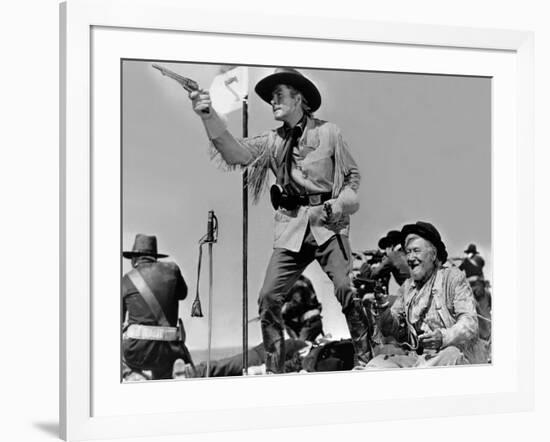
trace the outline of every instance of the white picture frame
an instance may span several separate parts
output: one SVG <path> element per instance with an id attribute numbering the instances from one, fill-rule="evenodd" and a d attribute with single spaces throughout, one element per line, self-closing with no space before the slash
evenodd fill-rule
<path id="1" fill-rule="evenodd" d="M 164 435 L 195 432 L 271 428 L 276 425 L 270 417 L 270 412 L 276 412 L 285 426 L 300 426 L 306 418 L 310 424 L 352 423 L 373 420 L 527 410 L 533 406 L 533 228 L 533 35 L 528 32 L 492 30 L 325 19 L 309 20 L 305 17 L 245 15 L 223 11 L 201 14 L 172 1 L 72 0 L 61 5 L 62 90 L 61 95 L 61 290 L 60 313 L 61 354 L 60 429 L 65 440 Z M 499 88 L 495 98 L 511 104 L 508 117 L 514 129 L 507 166 L 513 168 L 514 178 L 508 183 L 509 211 L 513 216 L 507 225 L 511 245 L 495 241 L 494 254 L 523 256 L 499 274 L 510 275 L 515 283 L 507 289 L 514 303 L 503 317 L 511 319 L 511 358 L 500 377 L 484 391 L 467 394 L 430 395 L 412 387 L 409 395 L 391 393 L 372 400 L 345 393 L 328 401 L 312 396 L 289 403 L 277 399 L 227 405 L 214 407 L 210 404 L 179 409 L 166 405 L 140 412 L 134 407 L 98 412 L 101 400 L 93 394 L 103 385 L 110 386 L 94 368 L 94 359 L 101 355 L 92 353 L 97 317 L 92 316 L 93 286 L 98 287 L 93 275 L 94 231 L 93 195 L 98 184 L 94 179 L 92 141 L 93 128 L 91 105 L 99 83 L 92 77 L 93 31 L 100 28 L 144 33 L 172 31 L 166 34 L 230 35 L 237 40 L 261 38 L 376 46 L 380 52 L 399 46 L 424 50 L 482 51 L 508 54 L 513 60 L 494 70 L 514 84 L 509 96 Z M 212 387 L 182 383 L 155 383 L 137 386 L 149 394 L 162 396 L 175 389 L 192 397 L 209 388 L 231 395 L 233 386 L 223 380 L 216 380 Z M 444 381 L 459 371 L 377 373 L 394 383 L 410 379 L 421 384 L 426 376 Z M 294 388 L 295 378 L 271 377 L 267 379 L 243 379 L 248 389 L 278 390 L 283 386 Z M 490 376 L 503 366 L 497 358 L 484 374 Z M 308 377 L 305 388 L 315 389 L 322 377 Z M 337 374 L 338 384 L 351 382 L 350 374 Z M 363 374 L 354 373 L 353 384 L 368 382 Z M 494 334 L 499 340 L 499 323 Z M 518 282 L 521 274 L 521 302 Z M 323 382 L 334 382 L 333 378 L 323 378 Z M 468 367 L 471 373 L 480 367 Z M 113 173 L 106 165 L 105 174 Z M 497 274 L 494 286 L 500 285 Z M 424 72 L 432 72 L 427 64 Z"/>

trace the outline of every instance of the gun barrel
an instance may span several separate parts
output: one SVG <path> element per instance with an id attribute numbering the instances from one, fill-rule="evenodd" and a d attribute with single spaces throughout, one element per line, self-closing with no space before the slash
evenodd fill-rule
<path id="1" fill-rule="evenodd" d="M 176 81 L 183 86 L 185 90 L 189 92 L 198 90 L 199 88 L 198 84 L 193 80 L 189 78 L 182 76 L 171 70 L 157 64 L 152 64 L 152 67 L 160 71 L 164 75 Z"/>

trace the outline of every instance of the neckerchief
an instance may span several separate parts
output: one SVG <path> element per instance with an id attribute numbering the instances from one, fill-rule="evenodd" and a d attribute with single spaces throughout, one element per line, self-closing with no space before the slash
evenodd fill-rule
<path id="1" fill-rule="evenodd" d="M 292 128 L 285 126 L 285 145 L 282 151 L 282 160 L 279 165 L 277 176 L 277 184 L 281 186 L 288 195 L 296 195 L 300 193 L 300 190 L 296 183 L 292 182 L 291 174 L 294 158 L 293 156 L 294 148 L 298 146 L 298 141 L 302 135 L 307 121 L 305 113 L 301 120 Z"/>

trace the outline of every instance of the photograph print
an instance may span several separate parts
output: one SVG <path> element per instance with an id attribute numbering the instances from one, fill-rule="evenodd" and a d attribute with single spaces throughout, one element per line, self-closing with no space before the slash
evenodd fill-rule
<path id="1" fill-rule="evenodd" d="M 121 382 L 239 376 L 419 368 L 491 363 L 491 205 L 491 77 L 270 66 L 220 65 L 179 61 L 125 59 L 121 61 L 121 202 L 122 206 L 121 295 Z"/>

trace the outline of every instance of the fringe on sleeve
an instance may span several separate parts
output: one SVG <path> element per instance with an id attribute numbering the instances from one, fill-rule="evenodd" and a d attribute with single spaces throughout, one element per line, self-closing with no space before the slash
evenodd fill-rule
<path id="1" fill-rule="evenodd" d="M 223 171 L 234 171 L 242 168 L 244 166 L 238 164 L 234 165 L 228 164 L 224 159 L 220 152 L 216 148 L 213 141 L 211 139 L 208 148 L 208 153 L 210 160 L 214 165 L 217 168 Z"/>
<path id="2" fill-rule="evenodd" d="M 257 204 L 262 194 L 266 189 L 268 184 L 268 176 L 271 164 L 271 147 L 273 144 L 272 136 L 266 136 L 260 148 L 259 154 L 248 167 L 249 172 L 248 179 L 248 183 L 249 191 L 252 196 L 253 203 Z"/>
<path id="3" fill-rule="evenodd" d="M 208 152 L 211 161 L 217 168 L 223 171 L 231 171 L 248 169 L 249 173 L 248 178 L 248 187 L 254 203 L 258 202 L 260 197 L 267 187 L 268 182 L 268 178 L 271 162 L 271 150 L 273 143 L 273 134 L 267 133 L 255 137 L 237 140 L 241 147 L 249 151 L 253 155 L 253 159 L 248 165 L 234 164 L 228 164 L 220 153 L 216 148 L 213 141 L 210 141 Z"/>
<path id="4" fill-rule="evenodd" d="M 332 193 L 333 197 L 337 197 L 340 193 L 345 184 L 346 178 L 350 175 L 351 171 L 350 156 L 347 150 L 347 146 L 339 130 L 338 130 L 332 135 L 335 137 L 334 170 L 334 179 Z"/>

